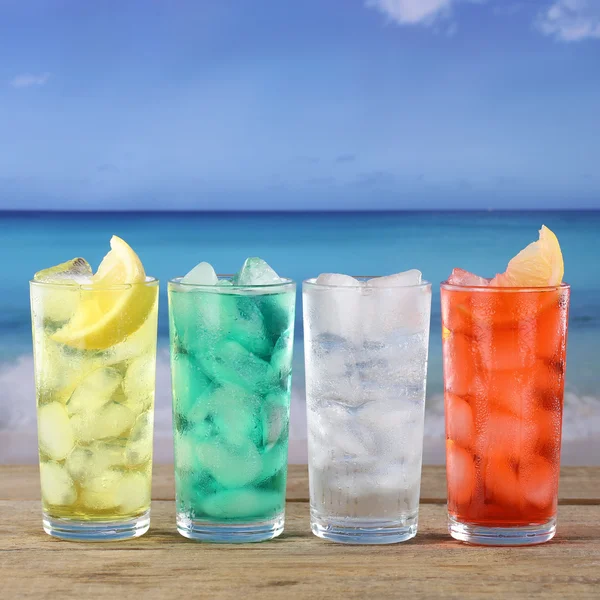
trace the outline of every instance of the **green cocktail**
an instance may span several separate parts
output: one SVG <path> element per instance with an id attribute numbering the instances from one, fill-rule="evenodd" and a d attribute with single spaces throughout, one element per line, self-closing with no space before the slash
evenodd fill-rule
<path id="1" fill-rule="evenodd" d="M 177 510 L 178 531 L 188 538 L 224 542 L 261 541 L 275 537 L 283 531 L 284 518 L 295 293 L 295 284 L 287 279 L 280 279 L 261 259 L 249 259 L 237 276 L 217 278 L 210 266 L 199 266 L 187 276 L 169 281 L 169 292 Z"/>

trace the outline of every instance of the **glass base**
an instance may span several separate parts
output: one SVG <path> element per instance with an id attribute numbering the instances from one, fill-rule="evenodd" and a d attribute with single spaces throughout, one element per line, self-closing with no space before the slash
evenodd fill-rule
<path id="1" fill-rule="evenodd" d="M 512 527 L 491 527 L 462 523 L 448 515 L 448 527 L 450 535 L 457 540 L 476 545 L 511 546 L 530 545 L 539 544 L 549 541 L 554 537 L 556 530 L 556 518 L 554 517 L 544 524 Z"/>
<path id="2" fill-rule="evenodd" d="M 212 521 L 204 521 L 191 519 L 183 513 L 177 513 L 177 530 L 183 536 L 193 540 L 217 543 L 241 543 L 260 542 L 272 539 L 280 535 L 284 529 L 284 514 L 282 513 L 269 520 L 247 523 L 220 523 Z"/>
<path id="3" fill-rule="evenodd" d="M 80 521 L 72 519 L 58 518 L 43 514 L 43 527 L 45 532 L 50 535 L 64 540 L 84 542 L 95 542 L 124 540 L 139 537 L 148 531 L 150 523 L 150 509 L 141 515 L 132 519 L 117 521 Z"/>
<path id="4" fill-rule="evenodd" d="M 369 519 L 349 517 L 345 518 L 327 518 L 319 517 L 311 510 L 311 530 L 315 536 L 334 542 L 350 544 L 392 544 L 406 541 L 416 536 L 418 527 L 418 513 L 398 520 Z"/>

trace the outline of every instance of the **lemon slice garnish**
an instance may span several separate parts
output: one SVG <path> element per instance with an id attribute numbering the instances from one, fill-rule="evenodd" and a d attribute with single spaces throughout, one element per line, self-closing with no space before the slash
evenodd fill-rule
<path id="1" fill-rule="evenodd" d="M 524 249 L 511 259 L 505 272 L 495 276 L 489 284 L 493 286 L 512 287 L 543 287 L 561 285 L 564 273 L 564 263 L 560 245 L 556 236 L 550 229 L 543 225 L 540 231 L 539 240 L 530 244 Z"/>
<path id="2" fill-rule="evenodd" d="M 139 329 L 148 316 L 157 300 L 157 286 L 138 285 L 146 281 L 145 271 L 139 258 L 127 243 L 117 236 L 113 236 L 110 242 L 111 250 L 104 258 L 90 285 L 81 287 L 80 301 L 75 313 L 69 322 L 51 337 L 54 341 L 79 349 L 104 350 L 124 340 Z"/>

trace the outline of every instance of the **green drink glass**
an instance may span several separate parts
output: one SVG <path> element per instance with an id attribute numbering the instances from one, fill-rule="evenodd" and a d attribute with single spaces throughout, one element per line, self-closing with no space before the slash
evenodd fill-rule
<path id="1" fill-rule="evenodd" d="M 284 527 L 284 520 L 295 299 L 296 284 L 290 280 L 268 285 L 233 285 L 231 276 L 220 276 L 216 285 L 186 284 L 179 278 L 170 281 L 168 287 L 170 324 L 177 520 L 178 531 L 185 537 L 202 541 L 238 543 L 264 541 L 280 535 Z"/>

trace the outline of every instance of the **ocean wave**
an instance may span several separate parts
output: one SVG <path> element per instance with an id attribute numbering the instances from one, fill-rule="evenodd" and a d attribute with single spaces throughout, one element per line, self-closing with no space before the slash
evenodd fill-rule
<path id="1" fill-rule="evenodd" d="M 23 355 L 8 363 L 3 363 L 0 367 L 0 387 L 3 391 L 0 397 L 0 432 L 21 432 L 29 439 L 36 431 L 36 410 L 33 359 L 30 355 Z M 600 439 L 600 397 L 579 394 L 569 389 L 564 396 L 563 443 L 576 442 L 583 439 Z M 157 355 L 155 418 L 155 435 L 158 439 L 170 440 L 172 432 L 171 392 L 169 357 L 167 349 L 160 349 Z M 306 420 L 303 364 L 295 364 L 295 374 L 293 378 L 290 429 L 290 441 L 299 443 L 304 448 L 306 437 Z M 434 393 L 428 396 L 426 403 L 425 437 L 430 439 L 444 440 L 444 406 L 443 395 Z M 0 463 L 4 461 L 4 450 L 0 445 Z M 37 448 L 33 446 L 30 453 L 32 457 L 36 456 Z"/>

